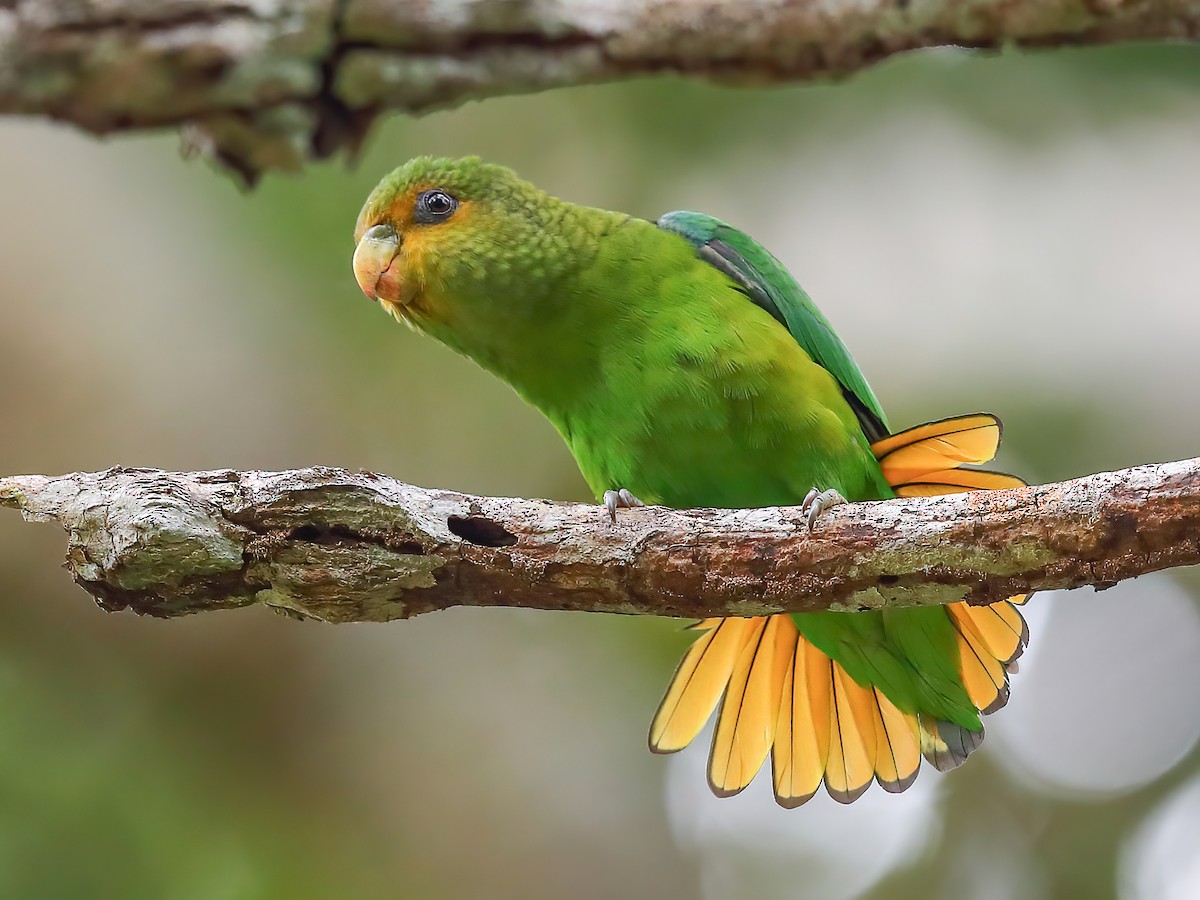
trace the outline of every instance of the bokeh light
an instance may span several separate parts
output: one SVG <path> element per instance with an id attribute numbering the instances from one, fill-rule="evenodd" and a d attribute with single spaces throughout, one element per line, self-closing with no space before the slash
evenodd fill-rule
<path id="1" fill-rule="evenodd" d="M 1093 596 L 1061 594 L 1037 595 L 1039 607 L 1050 610 L 1042 622 L 1030 621 L 1036 648 L 1023 658 L 1013 686 L 1021 698 L 991 729 L 992 748 L 1015 777 L 1039 780 L 1043 789 L 1104 795 L 1129 790 L 1168 771 L 1193 748 L 1200 733 L 1200 716 L 1187 714 L 1200 679 L 1200 617 L 1189 594 L 1166 578 L 1127 582 Z"/>
<path id="2" fill-rule="evenodd" d="M 1200 859 L 1195 852 L 1200 839 L 1200 781 L 1193 780 L 1155 809 L 1133 835 L 1121 859 L 1121 896 L 1130 900 L 1190 900 L 1200 895 Z"/>

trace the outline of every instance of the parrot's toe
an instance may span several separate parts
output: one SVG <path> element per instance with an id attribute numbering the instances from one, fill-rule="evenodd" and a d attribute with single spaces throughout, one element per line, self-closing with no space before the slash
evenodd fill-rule
<path id="1" fill-rule="evenodd" d="M 835 506 L 847 503 L 847 499 L 837 491 L 832 489 L 820 491 L 815 487 L 808 492 L 801 506 L 802 513 L 807 513 L 805 520 L 808 532 L 811 533 L 818 518 L 822 512 Z"/>
<path id="2" fill-rule="evenodd" d="M 625 488 L 617 490 L 608 490 L 604 492 L 603 504 L 609 514 L 611 523 L 616 524 L 616 509 L 621 508 L 641 507 L 645 505 L 642 501 Z"/>

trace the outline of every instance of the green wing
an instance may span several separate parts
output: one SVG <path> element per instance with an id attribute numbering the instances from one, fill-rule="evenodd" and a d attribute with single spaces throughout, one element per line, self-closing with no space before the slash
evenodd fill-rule
<path id="1" fill-rule="evenodd" d="M 868 440 L 874 442 L 888 435 L 889 429 L 880 404 L 849 352 L 828 321 L 783 265 L 760 244 L 744 233 L 713 217 L 690 211 L 678 211 L 665 214 L 656 222 L 659 228 L 681 236 L 695 246 L 699 257 L 726 274 L 749 299 L 769 313 L 785 327 L 809 356 L 837 379 Z"/>

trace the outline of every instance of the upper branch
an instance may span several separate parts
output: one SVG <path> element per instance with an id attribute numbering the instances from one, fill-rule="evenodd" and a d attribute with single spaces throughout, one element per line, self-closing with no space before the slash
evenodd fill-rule
<path id="1" fill-rule="evenodd" d="M 1200 29 L 1200 5 L 1184 0 L 680 0 L 487 0 L 412 3 L 387 0 L 108 0 L 102 3 L 65 3 L 58 0 L 0 0 L 0 114 L 41 114 L 98 132 L 185 125 L 187 146 L 213 155 L 252 180 L 265 169 L 297 167 L 306 160 L 357 145 L 372 120 L 385 109 L 421 112 L 480 97 L 667 72 L 755 82 L 779 82 L 850 73 L 900 51 L 944 44 L 980 48 L 1108 43 L 1137 39 L 1195 39 Z"/>
<path id="2" fill-rule="evenodd" d="M 797 507 L 744 510 L 624 509 L 613 527 L 599 506 L 481 497 L 418 488 L 379 475 L 318 467 L 277 473 L 227 471 L 178 473 L 123 468 L 57 477 L 21 476 L 0 479 L 0 505 L 17 507 L 29 521 L 58 521 L 68 532 L 67 568 L 102 607 L 166 616 L 258 603 L 329 621 L 386 620 L 459 605 L 500 606 L 691 617 L 863 609 L 957 601 L 988 602 L 1029 591 L 1090 585 L 1102 588 L 1147 572 L 1200 562 L 1200 459 L 1140 467 L 1026 489 L 852 504 L 828 511 L 810 536 Z"/>

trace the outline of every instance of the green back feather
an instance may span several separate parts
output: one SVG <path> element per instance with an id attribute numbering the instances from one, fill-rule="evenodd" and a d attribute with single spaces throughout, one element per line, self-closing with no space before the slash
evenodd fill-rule
<path id="1" fill-rule="evenodd" d="M 714 217 L 690 211 L 677 211 L 664 214 L 657 223 L 660 228 L 683 237 L 696 247 L 700 257 L 728 275 L 749 298 L 783 324 L 812 359 L 832 374 L 841 386 L 869 441 L 874 442 L 889 434 L 885 415 L 879 402 L 848 350 L 828 321 L 783 265 L 753 238 Z"/>

